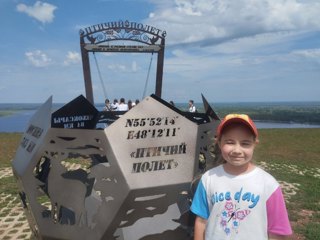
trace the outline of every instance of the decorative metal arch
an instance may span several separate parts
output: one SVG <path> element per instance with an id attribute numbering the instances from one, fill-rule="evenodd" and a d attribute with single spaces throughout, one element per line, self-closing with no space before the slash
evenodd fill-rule
<path id="1" fill-rule="evenodd" d="M 162 86 L 163 69 L 165 42 L 166 32 L 151 26 L 145 24 L 121 20 L 119 21 L 97 24 L 80 30 L 80 45 L 82 57 L 83 70 L 86 94 L 86 98 L 93 104 L 94 103 L 89 57 L 89 52 L 131 52 L 146 53 L 150 52 L 158 54 L 157 59 L 156 84 L 155 91 L 155 95 L 161 98 Z M 131 42 L 135 42 L 136 45 L 131 44 L 125 45 L 116 45 L 111 43 L 120 41 Z"/>

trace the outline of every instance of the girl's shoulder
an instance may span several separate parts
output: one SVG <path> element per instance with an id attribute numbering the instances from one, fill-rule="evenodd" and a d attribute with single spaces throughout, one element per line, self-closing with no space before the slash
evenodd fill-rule
<path id="1" fill-rule="evenodd" d="M 263 185 L 265 189 L 269 189 L 272 192 L 277 188 L 280 186 L 279 182 L 276 180 L 274 176 L 273 176 L 268 172 L 260 167 L 256 167 L 256 177 L 257 181 L 258 181 Z"/>
<path id="2" fill-rule="evenodd" d="M 224 171 L 222 163 L 221 165 L 219 165 L 206 171 L 202 176 L 202 178 L 210 178 L 210 177 L 218 175 L 219 176 L 224 175 L 225 172 Z"/>

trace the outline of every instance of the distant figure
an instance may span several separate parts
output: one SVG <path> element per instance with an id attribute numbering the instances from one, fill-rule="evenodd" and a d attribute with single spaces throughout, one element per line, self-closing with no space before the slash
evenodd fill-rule
<path id="1" fill-rule="evenodd" d="M 168 102 L 173 106 L 175 107 L 175 105 L 173 101 Z"/>
<path id="2" fill-rule="evenodd" d="M 118 111 L 128 111 L 128 106 L 125 102 L 125 99 L 123 98 L 121 98 L 118 106 Z"/>
<path id="3" fill-rule="evenodd" d="M 119 103 L 118 105 L 118 100 L 116 99 L 115 98 L 111 106 L 113 111 L 117 111 L 118 109 Z"/>
<path id="4" fill-rule="evenodd" d="M 112 109 L 109 99 L 106 99 L 105 101 L 105 105 L 103 109 L 103 111 L 112 111 Z"/>
<path id="5" fill-rule="evenodd" d="M 128 110 L 129 110 L 134 106 L 131 100 L 128 100 Z"/>
<path id="6" fill-rule="evenodd" d="M 194 105 L 194 101 L 193 100 L 189 100 L 189 112 L 196 112 L 197 111 L 195 106 Z"/>
<path id="7" fill-rule="evenodd" d="M 139 99 L 136 99 L 135 101 L 135 105 L 139 104 L 140 100 L 139 102 Z"/>

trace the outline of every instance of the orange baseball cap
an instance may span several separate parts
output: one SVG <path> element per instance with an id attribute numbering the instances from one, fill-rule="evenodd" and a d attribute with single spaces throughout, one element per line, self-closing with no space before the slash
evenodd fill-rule
<path id="1" fill-rule="evenodd" d="M 244 114 L 238 114 L 232 113 L 234 114 L 230 114 L 226 115 L 219 125 L 217 129 L 217 137 L 220 138 L 221 136 L 222 131 L 225 126 L 231 123 L 232 123 L 236 122 L 245 124 L 246 126 L 250 128 L 251 132 L 252 131 L 256 138 L 258 137 L 258 131 L 254 123 L 250 117 L 248 115 Z"/>

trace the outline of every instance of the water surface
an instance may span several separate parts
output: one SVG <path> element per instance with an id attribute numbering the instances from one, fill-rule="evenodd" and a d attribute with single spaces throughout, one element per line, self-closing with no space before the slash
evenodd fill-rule
<path id="1" fill-rule="evenodd" d="M 22 110 L 8 116 L 0 117 L 0 132 L 24 132 L 31 118 L 36 111 L 37 110 Z M 295 123 L 281 123 L 273 122 L 255 121 L 256 125 L 258 129 L 263 129 L 284 128 L 320 128 L 320 125 L 305 124 Z"/>

